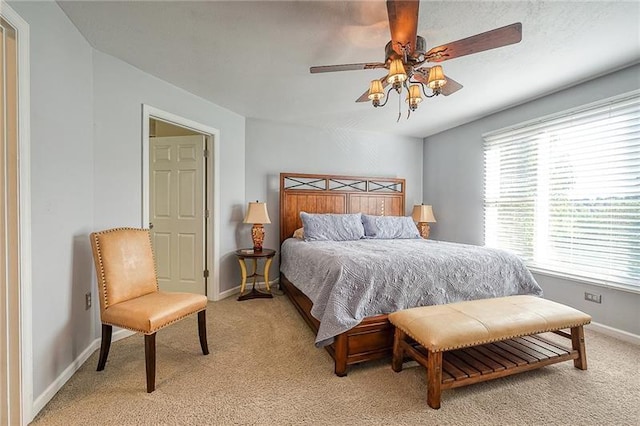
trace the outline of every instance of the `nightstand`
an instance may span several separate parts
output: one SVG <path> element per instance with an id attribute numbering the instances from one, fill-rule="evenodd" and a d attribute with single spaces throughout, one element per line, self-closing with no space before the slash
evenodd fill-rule
<path id="1" fill-rule="evenodd" d="M 263 248 L 260 252 L 248 248 L 236 250 L 235 254 L 237 257 L 240 265 L 242 278 L 240 294 L 237 300 L 240 301 L 258 298 L 273 298 L 270 292 L 269 279 L 269 269 L 276 252 L 275 250 Z M 265 282 L 266 292 L 256 289 L 256 282 L 258 277 L 263 277 Z M 249 259 L 253 261 L 253 271 L 251 275 L 247 274 L 246 260 Z M 258 261 L 260 258 L 265 260 L 262 274 L 258 274 Z M 245 293 L 246 282 L 248 278 L 253 279 L 251 291 Z"/>

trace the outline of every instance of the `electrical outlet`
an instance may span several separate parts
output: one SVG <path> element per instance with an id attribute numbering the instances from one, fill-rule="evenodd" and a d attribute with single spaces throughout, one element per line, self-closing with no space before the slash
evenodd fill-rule
<path id="1" fill-rule="evenodd" d="M 585 300 L 590 301 L 596 303 L 601 303 L 602 299 L 602 296 L 599 294 L 595 294 L 587 292 L 585 292 Z"/>
<path id="2" fill-rule="evenodd" d="M 87 292 L 85 296 L 85 310 L 89 310 L 90 309 L 92 305 L 92 301 L 91 292 Z"/>

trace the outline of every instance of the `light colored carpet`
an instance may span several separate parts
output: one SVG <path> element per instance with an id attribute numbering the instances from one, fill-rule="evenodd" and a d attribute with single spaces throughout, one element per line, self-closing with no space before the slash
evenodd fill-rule
<path id="1" fill-rule="evenodd" d="M 143 336 L 138 335 L 113 343 L 105 371 L 95 372 L 98 352 L 94 353 L 35 419 L 34 424 L 45 425 L 95 424 L 124 425 L 160 424 L 314 424 L 355 424 L 524 425 L 553 424 L 576 425 L 640 425 L 640 348 L 593 332 L 586 332 L 588 371 L 575 370 L 571 361 L 533 371 L 466 387 L 443 391 L 442 408 L 434 411 L 426 405 L 425 371 L 415 363 L 406 364 L 403 373 L 393 373 L 387 360 L 351 367 L 348 377 L 340 378 L 333 375 L 333 363 L 327 351 L 313 347 L 313 334 L 284 295 L 269 299 L 238 302 L 233 298 L 208 305 L 209 357 L 201 354 L 197 334 L 196 316 L 191 317 L 159 332 L 157 338 L 157 388 L 151 395 L 145 392 Z"/>

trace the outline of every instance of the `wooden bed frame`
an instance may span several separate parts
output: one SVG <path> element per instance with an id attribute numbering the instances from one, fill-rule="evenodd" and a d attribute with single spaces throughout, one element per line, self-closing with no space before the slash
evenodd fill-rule
<path id="1" fill-rule="evenodd" d="M 280 244 L 302 226 L 299 212 L 304 211 L 310 213 L 362 213 L 374 215 L 405 216 L 405 180 L 398 178 L 384 178 L 326 175 L 287 173 L 280 173 Z M 392 355 L 394 329 L 388 320 L 387 314 L 364 318 L 359 325 L 337 336 L 333 344 L 325 347 L 335 362 L 335 375 L 346 376 L 348 366 L 358 363 L 382 358 Z M 280 278 L 280 287 L 288 297 L 311 329 L 317 334 L 320 322 L 310 314 L 312 306 L 311 300 L 281 273 Z"/>

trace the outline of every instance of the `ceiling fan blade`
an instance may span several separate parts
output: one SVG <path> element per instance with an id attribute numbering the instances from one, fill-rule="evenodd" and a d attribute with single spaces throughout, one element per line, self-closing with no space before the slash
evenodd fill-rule
<path id="1" fill-rule="evenodd" d="M 462 85 L 448 76 L 445 75 L 447 82 L 440 90 L 441 95 L 448 96 L 463 88 L 463 85 Z M 426 85 L 428 81 L 428 74 L 431 67 L 423 67 L 415 70 L 413 76 L 414 79 Z"/>
<path id="2" fill-rule="evenodd" d="M 407 1 L 388 0 L 386 1 L 393 50 L 402 57 L 404 53 L 402 49 L 403 45 L 407 47 L 407 55 L 411 55 L 415 49 L 416 45 L 419 5 L 419 0 Z"/>
<path id="3" fill-rule="evenodd" d="M 463 88 L 463 85 L 452 79 L 448 76 L 445 75 L 447 82 L 441 89 L 441 94 L 445 96 L 448 96 L 454 93 Z"/>
<path id="4" fill-rule="evenodd" d="M 364 102 L 368 102 L 369 101 L 368 96 L 368 91 L 367 89 L 356 101 L 356 103 Z"/>
<path id="5" fill-rule="evenodd" d="M 357 102 L 367 102 L 371 100 L 368 98 L 369 92 L 367 89 L 356 101 Z M 384 89 L 385 88 L 387 87 L 389 83 L 387 81 L 387 77 L 386 75 L 379 79 L 380 80 Z"/>
<path id="6" fill-rule="evenodd" d="M 431 67 L 423 67 L 415 69 L 412 77 L 416 80 L 426 85 L 428 80 L 428 75 L 430 68 Z"/>
<path id="7" fill-rule="evenodd" d="M 425 55 L 429 62 L 440 62 L 451 59 L 496 48 L 520 42 L 522 39 L 522 24 L 518 22 L 513 24 L 492 30 L 430 49 Z"/>
<path id="8" fill-rule="evenodd" d="M 331 65 L 327 66 L 316 66 L 310 67 L 310 73 L 320 73 L 341 71 L 358 70 L 384 68 L 386 63 L 356 63 L 354 64 Z"/>

